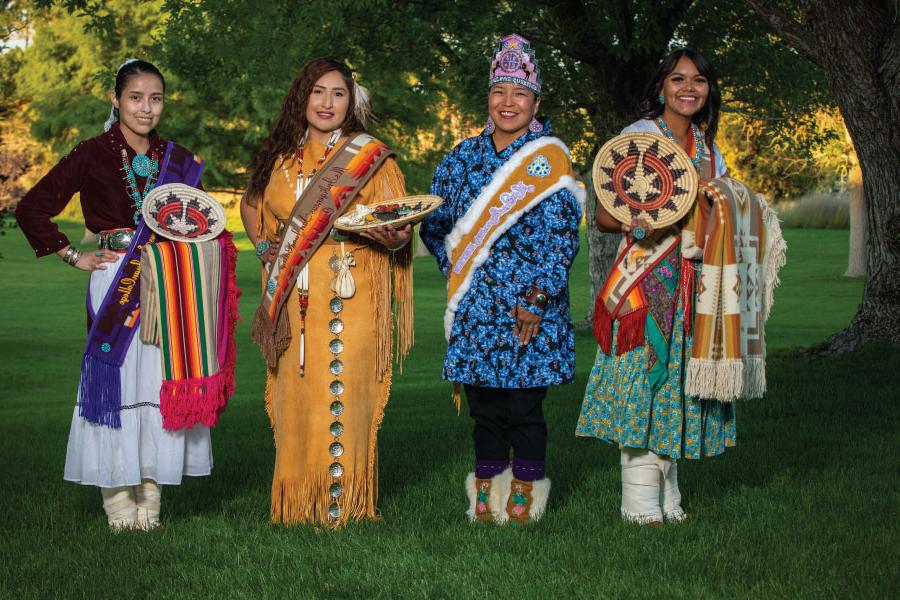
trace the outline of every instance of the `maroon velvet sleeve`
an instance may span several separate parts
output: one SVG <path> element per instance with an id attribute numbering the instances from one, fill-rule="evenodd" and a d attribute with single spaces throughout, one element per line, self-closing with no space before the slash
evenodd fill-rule
<path id="1" fill-rule="evenodd" d="M 39 258 L 56 252 L 70 243 L 52 219 L 63 211 L 75 193 L 80 190 L 83 180 L 85 161 L 89 159 L 86 143 L 82 142 L 78 145 L 45 175 L 24 197 L 17 206 L 15 215 L 19 226 Z"/>

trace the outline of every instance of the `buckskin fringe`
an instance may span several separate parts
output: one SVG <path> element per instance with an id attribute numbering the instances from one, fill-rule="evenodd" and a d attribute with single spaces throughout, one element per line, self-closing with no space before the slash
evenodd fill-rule
<path id="1" fill-rule="evenodd" d="M 389 399 L 392 380 L 392 370 L 389 370 L 382 382 L 378 400 L 373 413 L 372 424 L 370 430 L 367 451 L 367 469 L 365 474 L 368 491 L 368 498 L 371 509 L 366 511 L 364 515 L 356 518 L 366 517 L 374 519 L 380 518 L 380 512 L 377 507 L 378 491 L 377 446 L 377 435 L 383 421 L 385 409 Z"/>
<path id="2" fill-rule="evenodd" d="M 395 357 L 402 375 L 403 369 L 403 361 L 408 354 L 414 342 L 414 313 L 412 243 L 392 255 L 393 267 L 393 294 L 395 314 L 396 330 Z"/>
<path id="3" fill-rule="evenodd" d="M 328 510 L 333 501 L 328 489 L 334 480 L 325 468 L 322 472 L 300 480 L 292 479 L 277 479 L 273 481 L 270 514 L 272 522 L 288 525 L 313 525 L 335 529 L 345 525 L 348 521 L 366 519 L 376 520 L 380 518 L 369 499 L 374 491 L 366 477 L 359 479 L 349 472 L 341 477 L 342 493 L 337 503 L 341 506 L 341 516 L 334 520 L 329 517 Z"/>
<path id="4" fill-rule="evenodd" d="M 251 327 L 251 337 L 258 347 L 268 367 L 274 368 L 280 355 L 288 348 L 291 338 L 290 323 L 287 310 L 281 310 L 277 317 L 277 322 L 273 323 L 269 317 L 265 308 L 261 304 L 255 312 Z"/>
<path id="5" fill-rule="evenodd" d="M 366 248 L 357 255 L 365 270 L 366 277 L 372 282 L 370 300 L 374 308 L 376 336 L 375 341 L 375 355 L 377 376 L 380 382 L 390 371 L 393 359 L 397 361 L 401 373 L 404 358 L 408 355 L 414 340 L 414 328 L 412 268 L 411 253 L 407 247 L 392 254 L 375 247 Z"/>
<path id="6" fill-rule="evenodd" d="M 356 253 L 358 263 L 362 262 L 366 277 L 371 283 L 369 300 L 374 309 L 375 343 L 373 351 L 378 381 L 382 381 L 385 375 L 391 368 L 392 351 L 391 294 L 391 275 L 389 265 L 389 257 L 387 252 L 373 246 L 367 246 Z"/>
<path id="7" fill-rule="evenodd" d="M 275 372 L 272 368 L 266 367 L 266 382 L 264 394 L 264 408 L 269 420 L 271 430 L 272 430 L 274 446 L 277 448 L 277 435 L 275 422 L 274 409 L 272 397 L 274 390 Z"/>

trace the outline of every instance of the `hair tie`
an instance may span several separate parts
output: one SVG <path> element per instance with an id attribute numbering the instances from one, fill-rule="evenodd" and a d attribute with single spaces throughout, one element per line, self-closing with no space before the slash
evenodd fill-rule
<path id="1" fill-rule="evenodd" d="M 117 76 L 125 66 L 134 62 L 136 62 L 140 59 L 136 58 L 129 58 L 118 67 L 116 73 Z"/>
<path id="2" fill-rule="evenodd" d="M 107 119 L 104 123 L 104 132 L 107 132 L 119 119 L 119 111 L 112 105 Z M 134 58 L 129 58 L 118 67 L 116 71 L 116 79 L 125 66 L 137 61 L 140 59 Z"/>

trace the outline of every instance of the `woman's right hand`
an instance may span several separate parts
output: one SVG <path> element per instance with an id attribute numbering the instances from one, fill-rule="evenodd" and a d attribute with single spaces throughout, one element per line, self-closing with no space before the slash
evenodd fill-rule
<path id="1" fill-rule="evenodd" d="M 118 253 L 108 250 L 100 250 L 91 252 L 87 251 L 83 252 L 74 266 L 79 269 L 90 272 L 97 270 L 106 270 L 106 263 L 112 263 L 117 261 L 118 257 Z"/>
<path id="2" fill-rule="evenodd" d="M 634 218 L 629 225 L 625 223 L 621 224 L 621 231 L 626 235 L 630 235 L 634 230 L 639 228 L 643 230 L 643 234 L 639 237 L 635 237 L 635 239 L 642 239 L 651 237 L 654 231 L 651 225 L 643 219 L 638 218 Z"/>

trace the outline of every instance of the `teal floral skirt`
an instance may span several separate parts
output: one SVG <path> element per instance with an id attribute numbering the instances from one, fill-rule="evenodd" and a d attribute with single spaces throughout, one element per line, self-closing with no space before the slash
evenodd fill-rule
<path id="1" fill-rule="evenodd" d="M 675 313 L 669 349 L 668 377 L 654 395 L 649 381 L 647 344 L 619 355 L 608 356 L 599 348 L 589 380 L 576 430 L 576 436 L 597 438 L 626 447 L 647 448 L 659 455 L 674 458 L 698 458 L 722 454 L 726 448 L 736 444 L 735 408 L 733 403 L 695 399 L 684 395 L 684 374 L 692 343 L 692 336 L 684 336 L 684 312 L 679 302 Z M 613 333 L 613 345 L 618 327 L 616 322 Z"/>

